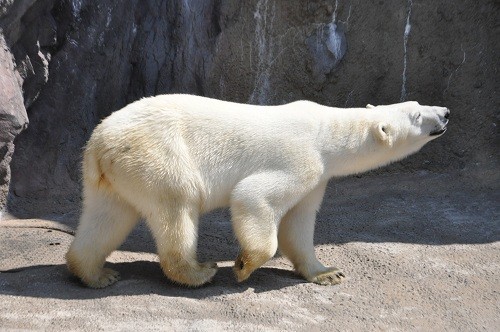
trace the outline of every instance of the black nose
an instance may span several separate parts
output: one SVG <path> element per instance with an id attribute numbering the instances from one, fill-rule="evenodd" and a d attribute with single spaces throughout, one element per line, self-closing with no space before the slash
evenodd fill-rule
<path id="1" fill-rule="evenodd" d="M 449 119 L 450 112 L 449 109 L 447 109 L 445 114 L 444 117 L 445 119 Z"/>

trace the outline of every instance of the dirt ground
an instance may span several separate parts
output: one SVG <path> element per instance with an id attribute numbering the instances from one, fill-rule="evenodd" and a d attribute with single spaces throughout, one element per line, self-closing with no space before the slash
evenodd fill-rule
<path id="1" fill-rule="evenodd" d="M 316 237 L 316 253 L 324 263 L 342 268 L 347 277 L 341 285 L 327 287 L 308 283 L 293 274 L 290 262 L 278 255 L 262 268 L 256 271 L 247 282 L 237 284 L 230 268 L 239 248 L 232 233 L 228 211 L 218 211 L 203 218 L 200 232 L 199 255 L 201 260 L 216 260 L 220 268 L 211 284 L 197 289 L 184 288 L 173 284 L 164 277 L 158 264 L 153 241 L 146 227 L 141 222 L 122 247 L 107 260 L 122 274 L 122 280 L 109 288 L 98 290 L 85 288 L 66 271 L 63 256 L 72 238 L 71 232 L 77 225 L 77 212 L 49 220 L 34 219 L 26 220 L 2 218 L 0 232 L 0 329 L 89 330 L 157 330 L 198 331 L 242 330 L 249 331 L 320 330 L 324 331 L 401 330 L 498 331 L 500 326 L 500 188 L 496 169 L 472 177 L 468 171 L 451 174 L 439 174 L 422 171 L 414 173 L 376 174 L 331 181 L 317 220 Z"/>

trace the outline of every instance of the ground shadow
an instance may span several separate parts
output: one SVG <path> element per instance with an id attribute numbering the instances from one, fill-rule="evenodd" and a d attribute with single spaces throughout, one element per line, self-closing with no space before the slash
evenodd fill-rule
<path id="1" fill-rule="evenodd" d="M 306 282 L 292 271 L 269 267 L 264 267 L 255 271 L 249 280 L 242 283 L 237 283 L 231 267 L 220 267 L 212 282 L 199 288 L 189 288 L 178 285 L 168 280 L 164 275 L 158 263 L 149 261 L 136 261 L 128 263 L 107 264 L 107 266 L 119 271 L 121 275 L 121 280 L 113 285 L 103 289 L 91 289 L 86 287 L 75 277 L 70 274 L 64 265 L 38 265 L 14 269 L 0 273 L 0 294 L 43 298 L 70 299 L 92 299 L 116 296 L 142 295 L 153 294 L 172 297 L 183 297 L 195 299 L 200 299 L 234 293 L 241 293 L 250 289 L 256 293 L 266 292 L 289 287 Z M 36 286 L 43 283 L 44 287 Z"/>
<path id="2" fill-rule="evenodd" d="M 464 177 L 462 173 L 438 174 L 423 171 L 415 173 L 393 174 L 370 174 L 360 177 L 353 177 L 330 180 L 317 220 L 315 244 L 338 244 L 356 241 L 381 242 L 395 242 L 436 245 L 445 244 L 466 244 L 489 243 L 500 240 L 500 183 L 494 179 L 481 182 L 474 178 Z M 217 252 L 222 250 L 224 257 L 236 243 L 230 224 L 230 213 L 226 210 L 218 210 L 203 217 L 200 224 L 200 245 L 209 247 L 215 244 Z M 140 252 L 154 252 L 154 244 L 146 226 L 142 222 L 134 231 L 122 249 Z M 51 219 L 75 228 L 78 220 L 78 213 L 74 211 L 63 215 L 53 215 Z"/>

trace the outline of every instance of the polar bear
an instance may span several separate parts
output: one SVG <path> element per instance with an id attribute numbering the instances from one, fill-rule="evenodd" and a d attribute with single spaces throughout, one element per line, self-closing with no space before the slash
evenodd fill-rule
<path id="1" fill-rule="evenodd" d="M 230 206 L 233 228 L 241 248 L 233 269 L 240 282 L 275 255 L 278 248 L 293 264 L 296 271 L 308 281 L 324 285 L 338 284 L 345 275 L 336 267 L 325 267 L 315 256 L 313 241 L 315 218 L 329 179 L 364 172 L 404 158 L 445 132 L 450 112 L 445 107 L 425 106 L 410 102 L 374 107 L 343 109 L 324 106 L 308 101 L 299 101 L 279 106 L 255 106 L 222 101 L 198 96 L 177 94 L 152 97 L 137 101 L 112 114 L 96 127 L 85 149 L 83 160 L 83 209 L 76 235 L 66 255 L 68 269 L 90 287 L 99 288 L 113 284 L 119 277 L 117 272 L 103 267 L 107 256 L 121 244 L 140 218 L 144 218 L 155 239 L 161 267 L 168 279 L 183 285 L 199 286 L 209 282 L 217 271 L 216 263 L 199 263 L 196 254 L 199 215 L 217 208 Z"/>

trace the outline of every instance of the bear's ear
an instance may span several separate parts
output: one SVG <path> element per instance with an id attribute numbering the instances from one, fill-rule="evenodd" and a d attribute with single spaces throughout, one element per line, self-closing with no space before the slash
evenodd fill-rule
<path id="1" fill-rule="evenodd" d="M 391 127 L 387 123 L 381 122 L 374 125 L 374 134 L 378 140 L 388 145 L 389 147 L 392 146 L 392 138 Z"/>
<path id="2" fill-rule="evenodd" d="M 370 104 L 367 104 L 366 107 L 366 109 L 371 109 L 375 108 L 375 106 Z"/>

